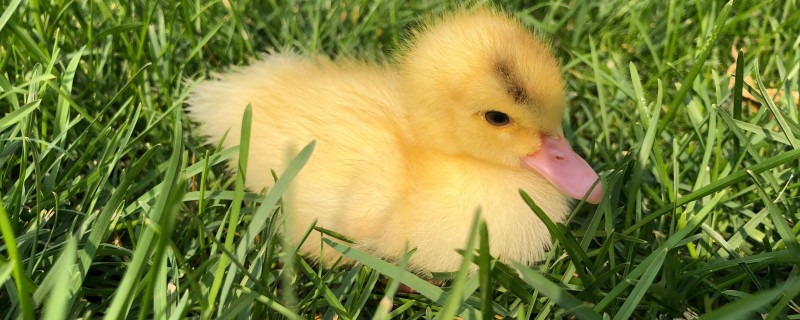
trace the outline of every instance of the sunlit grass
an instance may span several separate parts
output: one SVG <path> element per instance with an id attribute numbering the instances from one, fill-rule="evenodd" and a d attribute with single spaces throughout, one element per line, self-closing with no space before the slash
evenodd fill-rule
<path id="1" fill-rule="evenodd" d="M 181 110 L 194 81 L 232 66 L 245 64 L 269 50 L 293 50 L 303 54 L 352 55 L 367 59 L 388 59 L 414 24 L 460 4 L 434 1 L 226 1 L 214 2 L 166 1 L 11 1 L 0 6 L 0 271 L 0 310 L 5 319 L 122 318 L 334 318 L 485 318 L 499 316 L 518 319 L 568 317 L 596 319 L 688 318 L 731 319 L 758 317 L 800 319 L 800 181 L 800 114 L 797 95 L 800 88 L 800 4 L 796 1 L 553 1 L 534 4 L 508 0 L 501 5 L 552 43 L 568 81 L 565 135 L 603 176 L 606 193 L 600 205 L 579 204 L 566 225 L 546 221 L 556 243 L 538 266 L 506 265 L 489 258 L 484 227 L 478 219 L 474 225 L 476 272 L 431 276 L 452 279 L 441 288 L 403 270 L 407 259 L 393 265 L 328 238 L 323 242 L 358 263 L 326 270 L 304 260 L 279 235 L 283 194 L 314 150 L 313 142 L 297 154 L 286 172 L 276 172 L 276 186 L 262 194 L 245 191 L 242 182 L 243 172 L 227 173 L 223 163 L 236 154 L 253 151 L 245 144 L 225 151 L 198 138 Z M 397 292 L 400 282 L 415 289 L 418 293 Z M 546 219 L 534 202 L 530 212 Z"/>

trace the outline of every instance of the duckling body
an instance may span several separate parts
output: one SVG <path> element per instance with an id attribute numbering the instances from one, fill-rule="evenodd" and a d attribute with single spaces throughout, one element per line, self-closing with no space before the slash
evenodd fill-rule
<path id="1" fill-rule="evenodd" d="M 271 54 L 263 60 L 197 85 L 188 106 L 189 117 L 200 123 L 202 132 L 217 142 L 227 133 L 223 146 L 238 145 L 242 113 L 249 103 L 252 107 L 251 151 L 245 185 L 254 192 L 273 185 L 270 170 L 284 171 L 290 154 L 314 139 L 318 142 L 312 157 L 294 181 L 288 233 L 299 238 L 315 219 L 318 225 L 354 239 L 361 249 L 391 261 L 399 258 L 407 248 L 417 248 L 408 266 L 418 272 L 455 271 L 462 260 L 456 249 L 465 247 L 473 215 L 479 207 L 489 229 L 491 254 L 501 259 L 532 263 L 540 257 L 550 243 L 548 230 L 519 197 L 518 189 L 526 190 L 553 221 L 563 221 L 570 208 L 565 192 L 586 193 L 586 183 L 553 182 L 562 170 L 550 160 L 533 159 L 553 149 L 563 161 L 568 145 L 561 135 L 562 83 L 557 64 L 546 47 L 510 18 L 495 12 L 480 10 L 449 16 L 419 32 L 396 65 L 319 58 L 309 59 L 290 54 Z M 332 250 L 320 250 L 320 236 L 315 231 L 300 248 L 305 254 L 329 263 L 340 257 Z M 567 171 L 593 170 L 584 164 L 565 166 Z M 598 187 L 588 198 L 598 200 Z M 570 149 L 565 161 L 574 159 Z M 574 179 L 597 179 L 590 176 Z"/>

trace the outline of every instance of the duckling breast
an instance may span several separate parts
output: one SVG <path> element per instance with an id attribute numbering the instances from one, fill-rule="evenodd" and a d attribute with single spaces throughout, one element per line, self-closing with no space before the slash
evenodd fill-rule
<path id="1" fill-rule="evenodd" d="M 468 239 L 474 215 L 478 211 L 488 227 L 491 254 L 505 261 L 513 260 L 528 264 L 540 260 L 550 244 L 550 235 L 545 225 L 531 210 L 519 196 L 519 189 L 525 190 L 555 223 L 563 221 L 569 212 L 569 202 L 559 191 L 539 175 L 523 169 L 515 170 L 489 164 L 469 158 L 421 152 L 415 156 L 404 196 L 392 207 L 387 225 L 393 226 L 369 242 L 379 245 L 371 249 L 382 256 L 397 256 L 405 247 L 418 249 L 410 260 L 411 268 L 420 271 L 454 271 L 458 269 L 462 258 L 456 250 L 463 249 Z"/>

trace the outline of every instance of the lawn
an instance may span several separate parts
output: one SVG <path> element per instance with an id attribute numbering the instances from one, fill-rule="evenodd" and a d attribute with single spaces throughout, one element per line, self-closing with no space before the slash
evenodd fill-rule
<path id="1" fill-rule="evenodd" d="M 468 318 L 693 319 L 800 319 L 800 111 L 798 107 L 800 56 L 800 1 L 590 1 L 504 1 L 498 4 L 551 42 L 567 80 L 566 136 L 603 177 L 606 192 L 600 205 L 579 204 L 566 224 L 548 225 L 556 241 L 544 261 L 534 266 L 506 265 L 489 258 L 478 223 L 473 236 L 483 239 L 473 255 L 480 272 L 415 276 L 396 266 L 338 244 L 357 264 L 325 270 L 302 258 L 278 235 L 282 193 L 310 154 L 310 147 L 300 152 L 289 169 L 275 174 L 279 184 L 261 195 L 242 190 L 238 176 L 225 170 L 224 161 L 247 147 L 226 149 L 204 144 L 182 109 L 194 83 L 232 66 L 247 64 L 269 50 L 388 60 L 416 24 L 459 6 L 441 1 L 117 1 L 39 1 L 3 0 L 0 6 L 0 258 L 0 312 L 4 319 L 127 318 L 301 319 L 306 318 Z M 441 288 L 423 280 L 427 277 L 451 279 Z M 397 292 L 398 280 L 416 289 L 416 293 Z"/>

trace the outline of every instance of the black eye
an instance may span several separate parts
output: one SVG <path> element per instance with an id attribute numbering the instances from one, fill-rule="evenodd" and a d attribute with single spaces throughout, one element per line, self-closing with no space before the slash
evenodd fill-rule
<path id="1" fill-rule="evenodd" d="M 510 123 L 510 118 L 504 113 L 497 111 L 489 111 L 485 113 L 485 118 L 487 122 L 494 126 L 504 126 Z"/>

